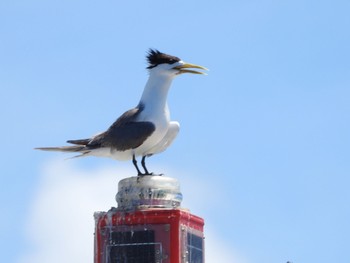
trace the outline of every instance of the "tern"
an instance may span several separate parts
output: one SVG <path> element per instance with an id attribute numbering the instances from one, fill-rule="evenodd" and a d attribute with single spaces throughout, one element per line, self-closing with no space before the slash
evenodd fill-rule
<path id="1" fill-rule="evenodd" d="M 66 142 L 74 145 L 69 146 L 53 147 L 40 147 L 35 149 L 48 151 L 75 152 L 80 154 L 73 157 L 83 157 L 88 156 L 107 157 L 119 160 L 131 160 L 137 171 L 138 176 L 153 175 L 146 167 L 145 159 L 155 154 L 161 153 L 170 146 L 179 132 L 180 126 L 178 122 L 170 120 L 170 114 L 167 102 L 168 92 L 174 78 L 184 73 L 202 74 L 206 73 L 193 69 L 208 70 L 201 66 L 184 62 L 178 57 L 166 54 L 154 49 L 150 49 L 147 55 L 149 78 L 146 84 L 140 100 L 137 106 L 127 111 L 118 118 L 106 131 L 87 139 L 69 140 Z M 141 164 L 144 172 L 141 171 L 137 163 L 136 157 L 141 157 Z"/>

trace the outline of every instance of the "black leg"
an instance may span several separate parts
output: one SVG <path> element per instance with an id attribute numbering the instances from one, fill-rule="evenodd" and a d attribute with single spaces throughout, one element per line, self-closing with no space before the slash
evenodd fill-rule
<path id="1" fill-rule="evenodd" d="M 146 156 L 143 156 L 141 162 L 143 168 L 145 172 L 144 176 L 145 175 L 151 175 L 154 173 L 149 173 L 149 172 L 146 167 L 145 160 Z"/>
<path id="2" fill-rule="evenodd" d="M 137 164 L 137 161 L 134 154 L 133 157 L 132 161 L 138 173 L 138 176 L 142 176 L 146 174 L 141 173 L 141 172 Z"/>

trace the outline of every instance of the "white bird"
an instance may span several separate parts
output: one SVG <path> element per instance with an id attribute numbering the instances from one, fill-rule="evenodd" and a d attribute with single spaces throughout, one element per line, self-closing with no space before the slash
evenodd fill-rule
<path id="1" fill-rule="evenodd" d="M 90 156 L 109 157 L 118 160 L 132 160 L 139 176 L 146 175 L 153 175 L 148 170 L 145 163 L 145 158 L 164 151 L 173 141 L 178 134 L 180 126 L 178 122 L 174 121 L 170 121 L 170 116 L 167 101 L 167 95 L 173 79 L 177 76 L 183 73 L 206 74 L 202 72 L 193 70 L 192 68 L 208 70 L 204 67 L 192 64 L 186 63 L 177 57 L 162 53 L 157 50 L 150 49 L 147 57 L 148 63 L 149 77 L 138 105 L 134 108 L 127 111 L 123 114 L 104 132 L 87 139 L 71 140 L 66 141 L 74 146 L 50 147 L 41 147 L 36 149 L 48 151 L 77 152 L 81 154 L 74 157 Z M 139 155 L 142 157 L 141 162 L 144 172 L 139 169 L 136 159 Z"/>

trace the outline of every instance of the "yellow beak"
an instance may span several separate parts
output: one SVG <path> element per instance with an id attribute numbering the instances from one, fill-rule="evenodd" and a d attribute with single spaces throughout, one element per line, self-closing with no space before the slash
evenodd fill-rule
<path id="1" fill-rule="evenodd" d="M 188 63 L 184 63 L 183 65 L 177 66 L 173 68 L 179 70 L 179 72 L 177 74 L 187 73 L 198 74 L 208 75 L 205 72 L 197 71 L 189 69 L 191 68 L 195 68 L 204 70 L 208 70 L 208 69 L 202 66 L 197 65 Z"/>

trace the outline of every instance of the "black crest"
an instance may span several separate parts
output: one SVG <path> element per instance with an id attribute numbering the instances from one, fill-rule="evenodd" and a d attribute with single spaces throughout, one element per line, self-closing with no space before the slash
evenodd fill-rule
<path id="1" fill-rule="evenodd" d="M 150 49 L 147 56 L 148 65 L 147 69 L 150 69 L 157 66 L 157 65 L 165 63 L 169 64 L 173 64 L 181 60 L 180 59 L 180 58 L 163 53 L 162 53 L 159 51 L 158 50 Z"/>

